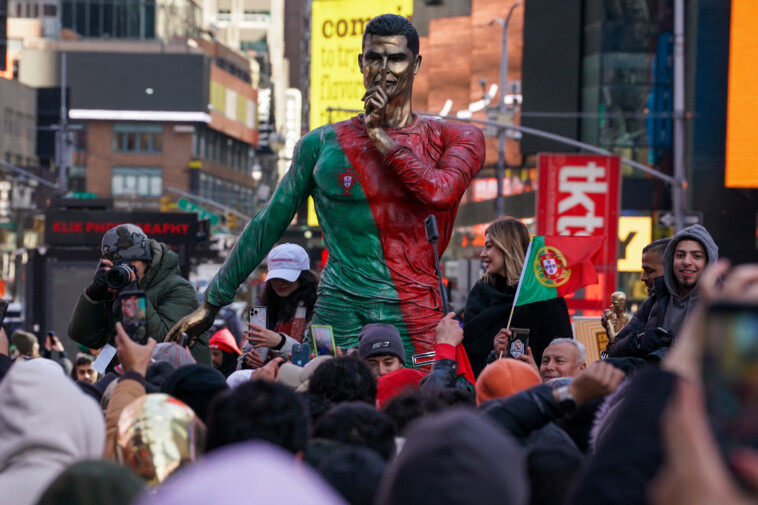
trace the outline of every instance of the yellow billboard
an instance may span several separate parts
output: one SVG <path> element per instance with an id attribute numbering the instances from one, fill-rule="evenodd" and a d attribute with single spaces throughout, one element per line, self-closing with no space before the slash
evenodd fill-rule
<path id="1" fill-rule="evenodd" d="M 397 14 L 410 18 L 413 10 L 413 0 L 314 0 L 312 5 L 310 102 L 310 129 L 355 116 L 356 112 L 328 111 L 329 108 L 363 110 L 362 96 L 365 92 L 357 59 L 362 50 L 362 35 L 366 24 L 375 16 L 387 13 Z"/>
<path id="2" fill-rule="evenodd" d="M 727 117 L 725 186 L 732 188 L 758 188 L 758 171 L 755 167 L 755 163 L 758 158 L 758 144 L 755 140 L 755 119 L 758 114 L 758 95 L 755 91 L 758 78 L 758 68 L 755 61 L 758 56 L 758 31 L 754 28 L 758 17 L 758 2 L 754 0 L 731 0 L 731 32 L 729 64 Z"/>
<path id="3" fill-rule="evenodd" d="M 618 272 L 640 272 L 642 269 L 641 258 L 643 248 L 651 242 L 652 230 L 652 221 L 651 217 L 639 216 L 621 216 L 618 221 L 618 237 L 620 244 L 617 268 Z"/>

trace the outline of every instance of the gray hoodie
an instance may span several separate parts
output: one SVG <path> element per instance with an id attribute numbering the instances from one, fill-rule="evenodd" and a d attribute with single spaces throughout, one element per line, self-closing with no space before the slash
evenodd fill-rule
<path id="1" fill-rule="evenodd" d="M 66 376 L 58 364 L 46 359 L 15 362 L 0 384 L 0 503 L 16 505 L 33 505 L 52 481 L 69 466 L 80 460 L 102 458 L 105 440 L 105 424 L 101 410 L 95 401 L 83 393 L 70 378 Z"/>
<path id="2" fill-rule="evenodd" d="M 694 240 L 698 242 L 704 247 L 707 257 L 706 265 L 716 262 L 718 258 L 718 248 L 709 233 L 703 226 L 693 225 L 682 230 L 674 236 L 664 252 L 663 260 L 665 284 L 669 292 L 669 297 L 662 326 L 670 330 L 676 336 L 685 317 L 692 310 L 699 298 L 698 284 L 685 296 L 679 296 L 678 284 L 673 271 L 674 254 L 678 243 L 683 240 Z"/>

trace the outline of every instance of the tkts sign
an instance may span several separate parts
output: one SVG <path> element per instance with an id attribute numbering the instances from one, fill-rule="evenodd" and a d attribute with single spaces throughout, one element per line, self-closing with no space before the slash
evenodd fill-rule
<path id="1" fill-rule="evenodd" d="M 538 159 L 537 227 L 537 236 L 606 236 L 607 240 L 596 265 L 601 285 L 585 287 L 584 296 L 579 293 L 566 301 L 571 309 L 602 310 L 609 304 L 610 294 L 615 290 L 616 276 L 620 162 L 618 157 L 564 154 L 539 154 Z"/>

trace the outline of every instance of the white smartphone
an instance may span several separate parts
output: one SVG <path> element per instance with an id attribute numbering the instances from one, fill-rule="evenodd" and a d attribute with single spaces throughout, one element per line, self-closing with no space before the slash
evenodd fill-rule
<path id="1" fill-rule="evenodd" d="M 248 322 L 254 324 L 263 328 L 267 328 L 267 307 L 263 306 L 250 306 L 249 313 Z M 264 361 L 266 360 L 269 348 L 265 347 L 260 347 L 256 349 L 259 354 Z"/>

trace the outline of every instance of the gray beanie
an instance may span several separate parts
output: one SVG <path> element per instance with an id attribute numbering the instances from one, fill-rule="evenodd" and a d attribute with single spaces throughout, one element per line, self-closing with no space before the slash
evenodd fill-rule
<path id="1" fill-rule="evenodd" d="M 364 360 L 370 357 L 386 355 L 397 356 L 404 365 L 406 360 L 406 355 L 402 340 L 396 327 L 388 324 L 372 323 L 364 326 L 360 332 L 358 349 L 359 357 Z"/>

